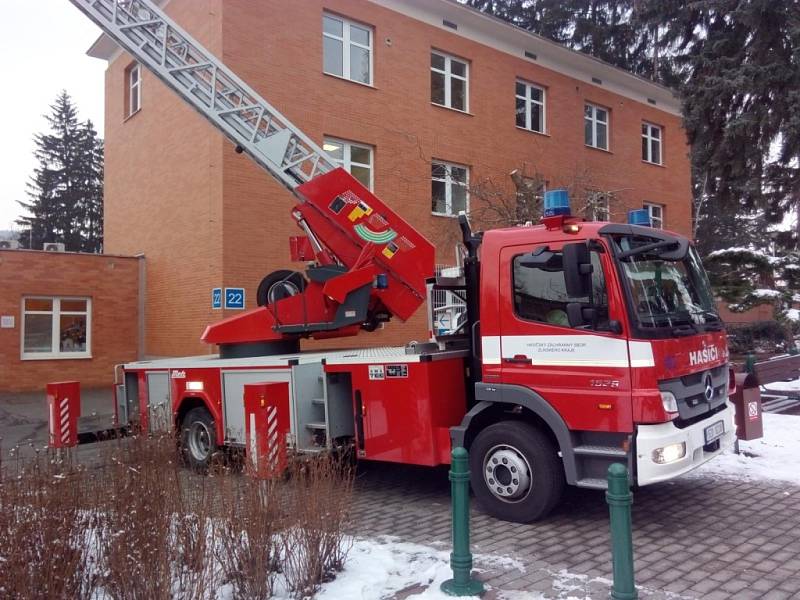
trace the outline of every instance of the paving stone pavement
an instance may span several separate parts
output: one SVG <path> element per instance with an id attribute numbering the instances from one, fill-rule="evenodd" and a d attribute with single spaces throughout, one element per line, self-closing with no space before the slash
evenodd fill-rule
<path id="1" fill-rule="evenodd" d="M 633 512 L 635 572 L 641 599 L 766 600 L 800 599 L 800 488 L 759 482 L 738 482 L 692 476 L 635 490 Z M 548 598 L 609 598 L 611 565 L 607 507 L 603 492 L 568 488 L 560 507 L 544 522 L 522 525 L 500 521 L 484 514 L 472 503 L 472 541 L 479 577 L 491 587 L 486 599 L 522 600 L 528 595 L 520 592 L 539 592 Z M 360 536 L 395 536 L 403 541 L 450 549 L 449 485 L 446 468 L 429 469 L 382 463 L 361 463 L 356 485 L 353 533 Z M 499 555 L 511 558 L 505 561 L 487 559 Z"/>

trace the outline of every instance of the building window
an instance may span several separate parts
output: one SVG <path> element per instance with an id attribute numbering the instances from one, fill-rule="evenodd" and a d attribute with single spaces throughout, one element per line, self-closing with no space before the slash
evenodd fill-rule
<path id="1" fill-rule="evenodd" d="M 437 215 L 456 216 L 461 212 L 468 212 L 469 199 L 468 194 L 469 167 L 437 161 L 433 161 L 431 170 L 432 190 L 432 213 Z"/>
<path id="2" fill-rule="evenodd" d="M 585 145 L 605 150 L 608 150 L 608 110 L 591 104 L 585 104 Z"/>
<path id="3" fill-rule="evenodd" d="M 659 126 L 647 123 L 642 123 L 642 160 L 648 162 L 659 165 L 662 164 L 662 154 L 661 150 L 662 138 L 662 130 Z"/>
<path id="4" fill-rule="evenodd" d="M 91 300 L 87 298 L 43 297 L 27 297 L 23 299 L 22 359 L 86 358 L 90 357 L 91 347 Z"/>
<path id="5" fill-rule="evenodd" d="M 663 229 L 664 223 L 664 204 L 646 203 L 643 204 L 643 208 L 647 209 L 650 219 L 651 227 L 659 229 Z"/>
<path id="6" fill-rule="evenodd" d="M 323 142 L 323 148 L 337 165 L 345 169 L 365 187 L 372 192 L 373 186 L 373 148 L 370 146 L 333 138 L 326 137 Z"/>
<path id="7" fill-rule="evenodd" d="M 357 82 L 372 85 L 372 30 L 368 27 L 334 15 L 323 14 L 323 68 L 325 73 L 341 77 Z"/>
<path id="8" fill-rule="evenodd" d="M 431 51 L 431 103 L 466 112 L 468 108 L 468 63 L 464 61 L 436 51 Z"/>
<path id="9" fill-rule="evenodd" d="M 516 125 L 521 128 L 541 133 L 545 133 L 545 90 L 540 87 L 517 80 L 515 89 L 516 95 Z"/>
<path id="10" fill-rule="evenodd" d="M 133 63 L 126 71 L 127 92 L 126 97 L 127 110 L 126 117 L 131 116 L 139 111 L 141 107 L 141 65 L 138 63 Z"/>

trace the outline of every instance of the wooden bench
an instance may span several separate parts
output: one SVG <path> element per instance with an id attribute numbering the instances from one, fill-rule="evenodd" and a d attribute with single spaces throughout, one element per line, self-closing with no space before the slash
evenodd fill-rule
<path id="1" fill-rule="evenodd" d="M 771 383 L 793 379 L 800 377 L 800 355 L 787 355 L 777 357 L 764 361 L 751 363 L 745 367 L 745 369 L 754 375 L 759 385 L 765 385 Z M 747 366 L 752 366 L 749 370 Z"/>

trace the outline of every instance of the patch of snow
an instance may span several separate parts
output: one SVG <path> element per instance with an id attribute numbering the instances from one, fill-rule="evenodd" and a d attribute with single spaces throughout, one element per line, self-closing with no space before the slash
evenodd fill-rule
<path id="1" fill-rule="evenodd" d="M 391 596 L 401 591 L 418 586 L 428 586 L 424 591 L 408 596 L 408 600 L 444 600 L 449 597 L 439 590 L 439 585 L 451 576 L 448 552 L 414 544 L 399 542 L 382 537 L 382 541 L 359 539 L 354 541 L 343 571 L 337 575 L 335 580 L 324 585 L 316 596 L 317 600 L 336 600 L 345 598 L 355 600 L 377 600 Z"/>
<path id="2" fill-rule="evenodd" d="M 776 290 L 760 288 L 761 289 L 756 289 L 751 293 L 755 296 L 761 298 L 776 298 L 782 295 L 780 291 Z"/>
<path id="3" fill-rule="evenodd" d="M 694 477 L 718 477 L 728 479 L 755 481 L 787 482 L 800 486 L 800 471 L 797 460 L 800 455 L 800 416 L 764 413 L 763 418 L 764 437 L 756 440 L 748 441 L 740 440 L 740 449 L 743 454 L 736 454 L 732 449 L 713 459 L 689 474 Z"/>
<path id="4" fill-rule="evenodd" d="M 763 256 L 763 253 L 749 248 L 743 247 L 730 247 L 727 248 L 716 250 L 708 254 L 708 258 L 714 257 L 723 256 L 727 254 L 738 254 L 742 253 L 751 254 L 759 257 Z"/>
<path id="5" fill-rule="evenodd" d="M 796 379 L 788 381 L 782 381 L 770 383 L 765 386 L 767 390 L 772 391 L 782 392 L 793 391 L 800 391 L 800 379 Z M 800 435 L 800 432 L 797 433 Z"/>
<path id="6" fill-rule="evenodd" d="M 441 584 L 451 577 L 449 550 L 442 550 L 416 544 L 399 542 L 396 538 L 385 536 L 376 540 L 368 539 L 355 539 L 343 570 L 333 581 L 323 585 L 319 593 L 315 596 L 315 600 L 379 600 L 393 596 L 404 590 L 410 593 L 405 600 L 447 600 L 451 598 L 439 590 Z M 500 567 L 526 572 L 522 561 L 507 556 L 475 554 L 473 559 L 482 566 Z M 538 594 L 525 593 L 526 600 L 539 600 L 545 598 Z"/>
<path id="7" fill-rule="evenodd" d="M 800 321 L 800 309 L 792 308 L 787 310 L 785 314 L 786 318 L 790 320 L 795 322 Z"/>

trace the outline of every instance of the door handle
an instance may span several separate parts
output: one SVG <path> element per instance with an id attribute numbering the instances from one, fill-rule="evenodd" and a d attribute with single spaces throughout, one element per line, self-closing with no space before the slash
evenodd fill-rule
<path id="1" fill-rule="evenodd" d="M 518 354 L 511 357 L 504 357 L 502 361 L 506 363 L 517 364 L 525 364 L 532 365 L 532 359 L 525 355 Z"/>

